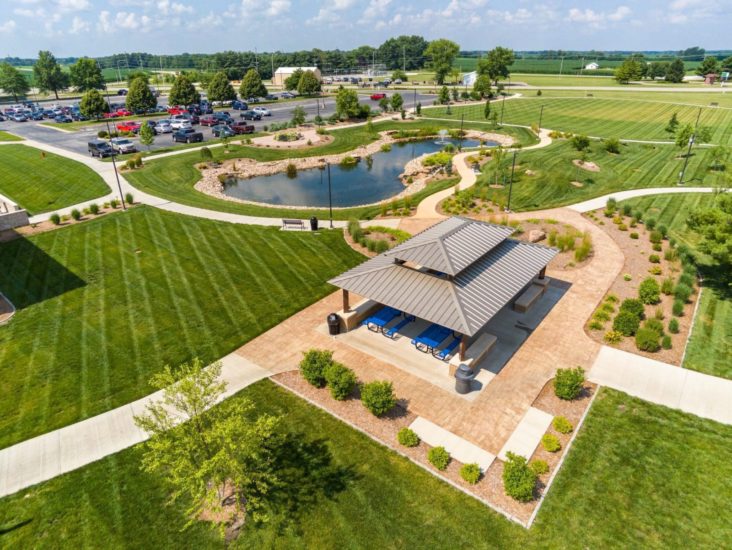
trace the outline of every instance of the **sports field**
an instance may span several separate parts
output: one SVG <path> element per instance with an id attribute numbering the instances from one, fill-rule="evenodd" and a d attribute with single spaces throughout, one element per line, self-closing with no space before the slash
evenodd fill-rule
<path id="1" fill-rule="evenodd" d="M 221 223 L 169 213 L 143 205 L 124 213 L 109 214 L 88 222 L 0 245 L 0 289 L 19 309 L 12 321 L 0 330 L 0 448 L 119 406 L 149 393 L 148 378 L 166 363 L 177 364 L 197 355 L 207 362 L 220 357 L 333 290 L 325 281 L 358 262 L 361 257 L 345 244 L 340 232 L 286 233 L 270 228 Z"/>
<path id="2" fill-rule="evenodd" d="M 1 145 L 0 150 L 0 192 L 27 210 L 32 215 L 49 212 L 79 203 L 105 196 L 110 190 L 101 177 L 85 165 L 72 160 L 23 145 Z"/>

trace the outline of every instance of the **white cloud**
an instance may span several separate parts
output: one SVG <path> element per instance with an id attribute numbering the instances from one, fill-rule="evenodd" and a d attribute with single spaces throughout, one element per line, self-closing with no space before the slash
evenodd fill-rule
<path id="1" fill-rule="evenodd" d="M 272 0 L 269 4 L 269 8 L 264 12 L 268 15 L 273 17 L 281 15 L 288 12 L 291 6 L 291 0 Z"/>
<path id="2" fill-rule="evenodd" d="M 620 21 L 628 17 L 632 12 L 630 8 L 626 6 L 619 6 L 616 10 L 608 15 L 608 19 L 612 21 Z"/>
<path id="3" fill-rule="evenodd" d="M 368 19 L 373 19 L 379 17 L 381 17 L 385 15 L 390 4 L 391 4 L 392 0 L 370 0 L 369 4 L 363 12 L 363 16 Z"/>
<path id="4" fill-rule="evenodd" d="M 45 14 L 45 10 L 39 7 L 35 9 L 25 8 L 16 8 L 13 10 L 13 14 L 25 17 L 43 17 Z"/>
<path id="5" fill-rule="evenodd" d="M 166 16 L 170 14 L 180 15 L 184 13 L 192 13 L 195 9 L 191 6 L 176 2 L 168 0 L 159 0 L 157 3 L 157 9 L 161 14 Z"/>
<path id="6" fill-rule="evenodd" d="M 72 22 L 69 32 L 72 34 L 78 34 L 84 32 L 88 32 L 90 28 L 90 24 L 78 16 L 74 16 Z"/>
<path id="7" fill-rule="evenodd" d="M 5 33 L 5 32 L 9 33 L 13 31 L 14 30 L 16 26 L 16 22 L 13 20 L 8 20 L 1 24 L 0 25 L 0 32 Z"/>
<path id="8" fill-rule="evenodd" d="M 105 33 L 112 32 L 113 28 L 110 17 L 110 11 L 104 10 L 99 13 L 98 20 L 98 29 Z"/>
<path id="9" fill-rule="evenodd" d="M 585 23 L 592 27 L 598 28 L 604 26 L 607 21 L 616 22 L 621 21 L 626 18 L 632 13 L 631 9 L 626 6 L 619 6 L 612 12 L 598 12 L 588 8 L 584 9 L 572 8 L 569 10 L 567 18 L 570 22 Z"/>
<path id="10" fill-rule="evenodd" d="M 56 4 L 61 11 L 69 12 L 86 10 L 91 7 L 89 0 L 56 0 Z"/>

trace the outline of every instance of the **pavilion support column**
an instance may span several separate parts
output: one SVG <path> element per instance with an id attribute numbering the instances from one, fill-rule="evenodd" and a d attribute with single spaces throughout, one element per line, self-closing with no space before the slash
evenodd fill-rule
<path id="1" fill-rule="evenodd" d="M 459 349 L 459 357 L 460 361 L 466 360 L 465 359 L 466 352 L 467 348 L 467 336 L 465 335 L 461 335 Z"/>
<path id="2" fill-rule="evenodd" d="M 342 298 L 343 312 L 346 313 L 350 311 L 349 295 L 349 291 L 344 289 L 342 291 Z"/>
<path id="3" fill-rule="evenodd" d="M 540 279 L 544 279 L 546 275 L 546 266 L 544 266 L 539 273 L 538 278 Z"/>

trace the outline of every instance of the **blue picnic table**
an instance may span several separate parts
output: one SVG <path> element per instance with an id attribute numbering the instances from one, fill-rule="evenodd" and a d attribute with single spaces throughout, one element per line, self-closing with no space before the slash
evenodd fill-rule
<path id="1" fill-rule="evenodd" d="M 376 332 L 382 332 L 384 328 L 392 321 L 402 313 L 398 310 L 388 306 L 384 307 L 375 314 L 365 319 L 361 323 L 362 325 L 366 325 L 369 330 Z"/>
<path id="2" fill-rule="evenodd" d="M 440 343 L 452 334 L 452 330 L 437 324 L 432 324 L 415 338 L 411 342 L 418 350 L 427 353 L 432 353 L 435 349 L 439 347 Z"/>

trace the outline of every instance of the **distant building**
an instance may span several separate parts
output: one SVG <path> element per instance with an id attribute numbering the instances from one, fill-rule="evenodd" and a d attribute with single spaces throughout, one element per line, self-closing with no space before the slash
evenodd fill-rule
<path id="1" fill-rule="evenodd" d="M 297 70 L 308 71 L 312 71 L 320 81 L 322 77 L 320 70 L 316 67 L 312 66 L 313 67 L 279 67 L 275 72 L 273 76 L 272 81 L 273 85 L 279 86 L 283 86 L 286 79 L 290 76 Z"/>
<path id="2" fill-rule="evenodd" d="M 464 86 L 468 86 L 472 87 L 475 83 L 478 75 L 476 71 L 472 71 L 474 72 L 467 73 L 463 75 L 462 80 L 462 85 Z"/>
<path id="3" fill-rule="evenodd" d="M 583 68 L 586 70 L 596 70 L 600 68 L 598 63 L 594 62 L 588 64 Z"/>

